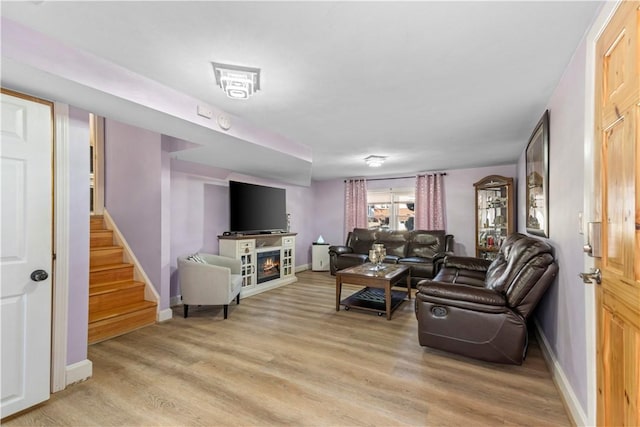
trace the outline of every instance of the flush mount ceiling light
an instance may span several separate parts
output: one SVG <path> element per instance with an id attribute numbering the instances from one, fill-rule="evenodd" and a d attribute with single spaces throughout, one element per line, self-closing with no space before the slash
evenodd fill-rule
<path id="1" fill-rule="evenodd" d="M 371 155 L 364 159 L 366 164 L 370 167 L 380 167 L 384 162 L 386 158 L 387 157 Z"/>
<path id="2" fill-rule="evenodd" d="M 222 88 L 228 97 L 235 99 L 247 99 L 257 91 L 260 90 L 260 69 L 219 63 L 212 63 L 217 85 Z"/>

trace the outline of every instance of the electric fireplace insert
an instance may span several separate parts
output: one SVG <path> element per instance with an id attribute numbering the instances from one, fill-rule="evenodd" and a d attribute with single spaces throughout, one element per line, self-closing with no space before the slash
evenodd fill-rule
<path id="1" fill-rule="evenodd" d="M 257 283 L 263 283 L 271 280 L 280 278 L 280 250 L 269 250 L 267 251 L 257 251 Z"/>

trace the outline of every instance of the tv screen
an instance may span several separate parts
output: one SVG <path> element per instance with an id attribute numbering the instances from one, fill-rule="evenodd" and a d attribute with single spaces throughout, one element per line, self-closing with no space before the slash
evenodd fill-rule
<path id="1" fill-rule="evenodd" d="M 229 185 L 230 215 L 230 232 L 255 233 L 277 231 L 286 231 L 287 225 L 286 202 L 286 193 L 285 189 L 245 183 L 230 180 Z"/>

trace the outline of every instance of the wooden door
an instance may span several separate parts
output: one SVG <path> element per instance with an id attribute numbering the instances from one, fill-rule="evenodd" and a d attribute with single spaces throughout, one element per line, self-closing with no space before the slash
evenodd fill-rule
<path id="1" fill-rule="evenodd" d="M 1 97 L 2 120 L 0 126 L 1 215 L 0 220 L 0 293 L 2 333 L 1 338 L 1 416 L 5 417 L 48 399 L 50 387 L 52 262 L 52 105 L 42 101 L 24 98 L 3 90 Z"/>
<path id="2" fill-rule="evenodd" d="M 622 2 L 597 42 L 596 51 L 595 169 L 597 217 L 602 223 L 602 257 L 595 262 L 602 272 L 602 283 L 597 289 L 597 364 L 598 400 L 597 415 L 598 425 L 615 426 L 640 426 L 640 170 L 640 139 L 638 126 L 640 115 L 640 88 L 638 26 L 640 22 L 640 2 Z"/>

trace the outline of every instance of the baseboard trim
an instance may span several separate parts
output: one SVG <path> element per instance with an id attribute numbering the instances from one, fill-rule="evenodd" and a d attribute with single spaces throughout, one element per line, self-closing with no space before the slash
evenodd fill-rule
<path id="1" fill-rule="evenodd" d="M 561 395 L 565 406 L 568 410 L 573 425 L 582 426 L 588 425 L 587 416 L 579 402 L 576 395 L 547 339 L 542 332 L 542 329 L 537 319 L 534 318 L 535 333 L 542 352 L 543 357 L 550 370 L 553 380 Z"/>
<path id="2" fill-rule="evenodd" d="M 160 310 L 157 314 L 157 321 L 159 322 L 163 322 L 172 319 L 173 315 L 173 310 L 172 312 L 171 308 L 166 308 L 168 309 Z"/>
<path id="3" fill-rule="evenodd" d="M 86 358 L 85 360 L 66 366 L 66 386 L 76 383 L 84 381 L 88 379 L 92 376 L 92 362 Z"/>
<path id="4" fill-rule="evenodd" d="M 311 268 L 311 264 L 302 264 L 304 265 L 299 265 L 295 267 L 295 272 L 298 273 L 303 271 L 308 270 Z"/>

